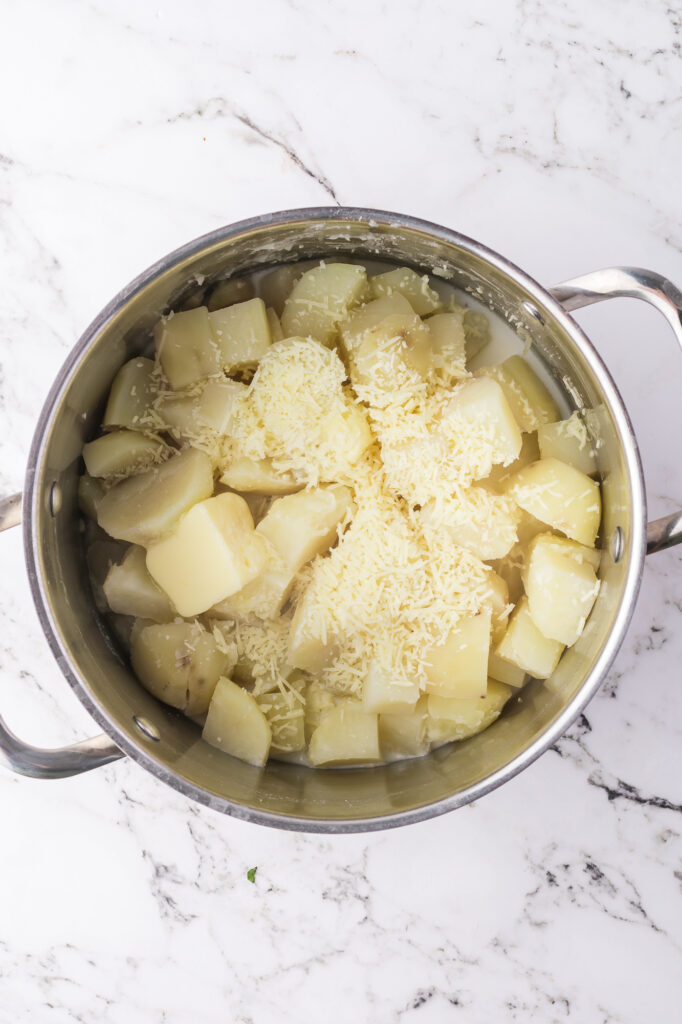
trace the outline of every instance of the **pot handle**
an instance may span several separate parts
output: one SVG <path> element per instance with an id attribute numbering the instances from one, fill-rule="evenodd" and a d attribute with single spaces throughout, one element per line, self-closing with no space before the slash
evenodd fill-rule
<path id="1" fill-rule="evenodd" d="M 667 319 L 682 349 L 682 292 L 670 281 L 658 273 L 637 267 L 614 267 L 595 271 L 562 283 L 548 290 L 568 312 L 611 298 L 626 297 L 641 299 L 656 307 Z M 682 510 L 649 523 L 647 529 L 647 555 L 655 552 L 682 543 Z"/>
<path id="2" fill-rule="evenodd" d="M 13 734 L 0 716 L 0 764 L 18 774 L 41 779 L 53 779 L 74 776 L 122 758 L 124 754 L 105 733 L 69 746 L 55 749 L 42 749 L 23 742 Z M 20 524 L 22 494 L 16 494 L 0 501 L 0 532 Z"/>

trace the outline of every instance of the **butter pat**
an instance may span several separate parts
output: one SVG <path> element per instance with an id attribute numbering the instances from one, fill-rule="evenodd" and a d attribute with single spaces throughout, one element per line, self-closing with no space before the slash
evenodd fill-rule
<path id="1" fill-rule="evenodd" d="M 198 503 L 183 517 L 171 535 L 151 545 L 147 552 L 147 567 L 151 575 L 172 600 L 179 614 L 184 617 L 198 615 L 242 588 L 258 575 L 266 562 L 267 550 L 264 540 L 255 533 L 252 516 L 244 499 L 235 494 L 222 494 Z"/>

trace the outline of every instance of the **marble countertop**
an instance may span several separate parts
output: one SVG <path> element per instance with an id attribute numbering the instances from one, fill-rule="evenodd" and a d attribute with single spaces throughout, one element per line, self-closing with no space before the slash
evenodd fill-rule
<path id="1" fill-rule="evenodd" d="M 20 488 L 32 431 L 52 378 L 88 321 L 128 280 L 168 250 L 219 225 L 270 210 L 337 203 L 403 211 L 449 225 L 501 251 L 546 285 L 612 263 L 649 266 L 682 283 L 680 17 L 665 0 L 518 2 L 362 4 L 358 2 L 118 3 L 29 0 L 5 5 L 0 45 L 0 79 L 5 100 L 0 118 L 0 321 L 0 495 Z M 45 783 L 0 774 L 0 1021 L 129 1024 L 300 1024 L 320 1017 L 329 1024 L 537 1021 L 548 1024 L 672 1024 L 680 1019 L 681 949 L 682 551 L 649 558 L 628 636 L 603 688 L 568 734 L 527 771 L 482 801 L 442 818 L 392 832 L 334 838 L 281 833 L 220 816 L 190 803 L 126 760 L 73 780 Z M 662 318 L 648 306 L 621 300 L 578 314 L 622 388 L 641 445 L 652 518 L 682 503 L 679 450 L 682 359 Z M 17 733 L 38 744 L 58 745 L 93 733 L 93 725 L 58 672 L 36 621 L 16 530 L 0 538 L 0 710 Z"/>

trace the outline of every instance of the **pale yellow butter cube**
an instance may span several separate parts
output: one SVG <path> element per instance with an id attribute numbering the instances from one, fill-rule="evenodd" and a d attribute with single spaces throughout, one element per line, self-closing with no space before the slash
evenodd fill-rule
<path id="1" fill-rule="evenodd" d="M 564 645 L 558 641 L 545 637 L 535 624 L 531 616 L 527 598 L 523 597 L 517 605 L 510 619 L 505 635 L 497 648 L 497 654 L 536 678 L 548 678 L 554 671 L 564 650 Z"/>
<path id="2" fill-rule="evenodd" d="M 491 633 L 491 611 L 488 607 L 475 615 L 464 617 L 442 645 L 429 648 L 424 654 L 424 666 L 427 679 L 426 688 L 427 692 L 454 698 L 484 697 L 487 686 L 487 667 Z"/>
<path id="3" fill-rule="evenodd" d="M 510 478 L 505 485 L 505 492 L 528 512 L 542 522 L 564 533 L 569 537 L 590 547 L 594 546 L 601 519 L 601 502 L 599 484 L 572 467 L 554 458 L 548 458 L 529 465 Z"/>
<path id="4" fill-rule="evenodd" d="M 262 538 L 255 533 L 251 514 L 245 501 L 237 494 L 221 494 L 196 504 L 180 521 L 171 535 L 150 545 L 147 552 L 147 567 L 151 575 L 172 600 L 180 615 L 186 617 L 200 614 L 243 587 L 256 577 L 266 562 L 267 550 Z"/>
<path id="5" fill-rule="evenodd" d="M 271 745 L 272 731 L 265 715 L 252 695 L 227 678 L 220 678 L 213 693 L 202 735 L 205 741 L 211 745 L 241 760 L 261 768 L 267 760 Z"/>
<path id="6" fill-rule="evenodd" d="M 254 298 L 221 309 L 217 309 L 208 314 L 208 319 L 211 335 L 218 350 L 221 368 L 227 372 L 243 367 L 256 365 L 265 354 L 270 346 L 272 341 L 265 304 L 261 298 Z"/>
<path id="7" fill-rule="evenodd" d="M 160 321 L 155 330 L 155 338 L 158 356 L 165 376 L 173 388 L 183 388 L 204 377 L 221 372 L 220 353 L 211 335 L 208 310 L 202 306 L 197 308 L 174 314 Z"/>

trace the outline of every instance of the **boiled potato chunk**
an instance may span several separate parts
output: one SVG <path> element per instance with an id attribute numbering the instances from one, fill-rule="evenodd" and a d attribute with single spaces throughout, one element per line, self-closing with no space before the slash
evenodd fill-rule
<path id="1" fill-rule="evenodd" d="M 549 546 L 560 554 L 581 563 L 585 563 L 591 566 L 596 572 L 599 568 L 601 560 L 601 550 L 589 547 L 567 538 L 554 535 L 543 530 L 538 532 L 533 535 L 532 541 L 541 541 L 544 546 Z M 529 543 L 528 552 L 532 551 L 534 543 Z M 542 533 L 541 539 L 537 534 Z M 529 561 L 527 555 L 525 562 Z"/>
<path id="2" fill-rule="evenodd" d="M 207 306 L 209 313 L 237 303 L 241 303 L 252 298 L 254 294 L 254 283 L 247 277 L 239 277 L 217 282 L 211 291 Z"/>
<path id="3" fill-rule="evenodd" d="M 259 574 L 249 583 L 211 608 L 210 614 L 218 618 L 239 620 L 248 618 L 254 615 L 263 619 L 274 619 L 280 612 L 290 593 L 294 582 L 295 574 L 279 555 L 274 550 L 269 552 L 265 563 Z"/>
<path id="4" fill-rule="evenodd" d="M 274 343 L 283 340 L 284 334 L 279 316 L 272 307 L 266 307 L 266 314 L 270 331 L 271 341 Z"/>
<path id="5" fill-rule="evenodd" d="M 238 405 L 248 390 L 246 385 L 237 381 L 209 379 L 197 395 L 185 395 L 177 393 L 168 393 L 161 398 L 157 405 L 158 414 L 177 439 L 191 439 L 195 438 L 208 430 L 221 435 L 229 434 Z"/>
<path id="6" fill-rule="evenodd" d="M 158 356 L 164 373 L 172 388 L 176 389 L 185 387 L 204 377 L 219 373 L 221 369 L 220 351 L 214 340 L 210 330 L 208 309 L 202 306 L 197 308 L 173 314 L 159 322 L 155 331 L 155 338 Z"/>
<path id="7" fill-rule="evenodd" d="M 505 482 L 515 473 L 526 466 L 540 459 L 540 452 L 538 444 L 538 432 L 527 432 L 522 435 L 522 445 L 518 457 L 508 465 L 495 465 L 485 481 L 485 486 L 490 486 L 499 492 L 503 490 Z"/>
<path id="8" fill-rule="evenodd" d="M 263 274 L 258 280 L 257 291 L 268 307 L 272 307 L 280 319 L 286 302 L 295 284 L 300 280 L 307 266 L 294 263 L 280 266 Z"/>
<path id="9" fill-rule="evenodd" d="M 487 608 L 472 616 L 463 616 L 455 630 L 449 635 L 444 644 L 428 648 L 424 653 L 424 667 L 427 678 L 426 688 L 427 692 L 454 698 L 472 698 L 485 696 L 487 684 L 487 666 L 491 635 L 491 610 Z"/>
<path id="10" fill-rule="evenodd" d="M 509 498 L 497 495 L 482 487 L 470 487 L 457 495 L 428 501 L 421 512 L 422 520 L 430 525 L 445 529 L 455 543 L 469 550 L 482 560 L 501 558 L 506 555 L 516 542 L 519 511 L 515 503 Z"/>
<path id="11" fill-rule="evenodd" d="M 254 460 L 244 457 L 234 457 L 222 471 L 221 482 L 237 491 L 252 492 L 271 495 L 290 494 L 301 490 L 304 484 L 296 479 L 291 472 L 283 472 L 274 468 L 271 459 Z"/>
<path id="12" fill-rule="evenodd" d="M 530 614 L 535 624 L 543 635 L 568 646 L 572 645 L 580 635 L 596 599 L 600 584 L 593 568 L 589 563 L 577 559 L 569 553 L 563 553 L 551 536 L 539 535 L 534 540 L 529 551 L 524 571 L 524 582 Z"/>
<path id="13" fill-rule="evenodd" d="M 426 377 L 431 367 L 431 340 L 428 328 L 406 302 L 407 310 L 403 313 L 395 312 L 382 319 L 376 326 L 364 329 L 360 335 L 354 334 L 351 320 L 347 334 L 347 347 L 350 347 L 351 379 L 355 385 L 371 385 L 390 393 L 396 385 L 396 363 L 422 377 Z M 361 322 L 367 322 L 375 305 L 393 300 L 398 296 L 391 296 L 368 304 L 363 310 L 365 317 Z"/>
<path id="14" fill-rule="evenodd" d="M 547 678 L 554 672 L 565 646 L 556 640 L 546 638 L 540 631 L 531 617 L 527 598 L 523 597 L 517 605 L 511 617 L 504 637 L 495 651 L 500 656 L 536 678 Z"/>
<path id="15" fill-rule="evenodd" d="M 490 605 L 491 611 L 491 641 L 493 645 L 497 644 L 506 630 L 510 610 L 509 591 L 507 581 L 491 569 L 487 579 L 487 601 Z"/>
<path id="16" fill-rule="evenodd" d="M 489 469 L 496 463 L 510 463 L 519 456 L 522 444 L 521 433 L 501 387 L 496 381 L 484 377 L 464 382 L 455 392 L 448 405 L 447 414 L 456 429 L 459 423 L 476 428 L 485 426 L 485 432 L 490 448 L 490 458 Z"/>
<path id="17" fill-rule="evenodd" d="M 228 678 L 220 678 L 217 683 L 210 704 L 202 735 L 209 744 L 245 762 L 261 768 L 267 760 L 271 745 L 272 731 L 265 714 L 254 697 Z"/>
<path id="18" fill-rule="evenodd" d="M 542 424 L 558 419 L 559 411 L 555 402 L 547 388 L 523 356 L 515 355 L 506 360 L 502 365 L 521 389 L 532 411 L 532 422 L 527 429 L 532 430 L 536 429 Z"/>
<path id="19" fill-rule="evenodd" d="M 486 315 L 461 306 L 463 310 L 463 319 L 466 341 L 466 356 L 467 366 L 489 342 L 491 337 L 490 328 L 490 321 Z"/>
<path id="20" fill-rule="evenodd" d="M 597 475 L 597 462 L 596 453 L 585 423 L 579 412 L 575 411 L 568 419 L 544 424 L 538 427 L 538 441 L 541 458 L 555 458 L 570 465 L 588 476 Z"/>
<path id="21" fill-rule="evenodd" d="M 305 713 L 303 705 L 294 692 L 265 694 L 257 698 L 257 703 L 264 714 L 271 729 L 272 734 L 271 753 L 291 753 L 303 750 L 306 746 L 305 731 Z"/>
<path id="22" fill-rule="evenodd" d="M 527 511 L 541 521 L 565 534 L 570 538 L 590 547 L 594 546 L 601 519 L 601 502 L 599 484 L 572 467 L 554 458 L 543 459 L 524 468 L 510 478 L 505 487 L 505 492 Z"/>
<path id="23" fill-rule="evenodd" d="M 342 410 L 331 412 L 320 421 L 319 428 L 319 440 L 330 449 L 335 449 L 348 465 L 355 465 L 363 454 L 373 443 L 374 439 L 365 410 L 360 405 L 348 403 Z"/>
<path id="24" fill-rule="evenodd" d="M 78 489 L 78 503 L 81 512 L 92 520 L 97 521 L 97 510 L 99 503 L 106 493 L 105 487 L 100 480 L 91 476 L 86 472 L 79 478 Z"/>
<path id="25" fill-rule="evenodd" d="M 126 551 L 125 546 L 114 540 L 104 539 L 106 540 L 96 540 L 87 547 L 86 557 L 91 585 L 96 608 L 101 613 L 107 612 L 109 608 L 103 589 L 103 584 L 112 566 L 116 565 L 122 561 Z"/>
<path id="26" fill-rule="evenodd" d="M 430 287 L 428 275 L 420 275 L 410 268 L 403 267 L 372 277 L 369 282 L 373 298 L 377 299 L 397 292 L 405 297 L 418 315 L 423 317 L 436 312 L 443 307 L 438 293 Z"/>
<path id="27" fill-rule="evenodd" d="M 313 680 L 306 688 L 304 692 L 305 701 L 304 722 L 306 743 L 308 743 L 313 733 L 320 723 L 325 714 L 339 703 L 339 698 L 335 697 L 320 681 Z"/>
<path id="28" fill-rule="evenodd" d="M 409 712 L 395 713 L 379 713 L 379 736 L 382 753 L 385 759 L 420 756 L 428 751 L 427 724 L 427 698 L 421 697 Z"/>
<path id="29" fill-rule="evenodd" d="M 330 345 L 336 336 L 338 324 L 347 317 L 349 310 L 362 300 L 367 288 L 366 272 L 363 266 L 335 263 L 321 265 L 306 272 L 294 286 L 285 304 L 281 319 L 284 336 L 311 337 L 326 345 Z"/>
<path id="30" fill-rule="evenodd" d="M 484 730 L 498 718 L 505 704 L 512 694 L 512 689 L 493 679 L 489 679 L 485 696 L 466 699 L 454 699 L 431 694 L 428 698 L 428 720 L 427 729 L 429 741 L 435 746 L 452 741 L 459 741 L 470 737 Z"/>
<path id="31" fill-rule="evenodd" d="M 323 715 L 320 723 L 311 736 L 308 751 L 309 760 L 314 766 L 349 765 L 376 762 L 381 760 L 378 729 L 378 716 L 374 714 L 366 714 L 358 702 L 347 700 L 340 703 Z"/>
<path id="32" fill-rule="evenodd" d="M 139 357 L 126 362 L 118 372 L 112 384 L 102 424 L 103 427 L 119 427 L 138 428 L 145 418 L 155 397 L 156 392 L 153 385 L 154 361 L 146 358 Z"/>
<path id="33" fill-rule="evenodd" d="M 194 505 L 180 520 L 172 534 L 149 545 L 147 552 L 147 568 L 154 579 L 171 598 L 180 615 L 186 617 L 200 614 L 246 585 L 258 575 L 267 560 L 267 550 L 263 539 L 255 533 L 252 516 L 244 499 L 235 494 L 227 493 L 209 498 Z"/>
<path id="34" fill-rule="evenodd" d="M 412 711 L 420 695 L 419 686 L 416 681 L 409 681 L 396 677 L 395 673 L 375 661 L 370 663 L 363 685 L 362 704 L 364 711 L 371 713 L 402 713 Z"/>
<path id="35" fill-rule="evenodd" d="M 83 446 L 83 456 L 88 474 L 93 477 L 130 476 L 162 460 L 170 454 L 171 450 L 162 440 L 131 430 L 121 429 L 103 436 Z"/>
<path id="36" fill-rule="evenodd" d="M 319 621 L 320 617 L 315 601 L 309 590 L 304 593 L 297 606 L 291 624 L 288 647 L 288 660 L 293 667 L 317 675 L 336 658 L 339 650 L 337 638 L 328 633 L 324 623 Z"/>
<path id="37" fill-rule="evenodd" d="M 102 586 L 109 606 L 113 612 L 162 623 L 171 621 L 177 614 L 167 595 L 160 589 L 150 575 L 146 567 L 146 554 L 143 548 L 138 546 L 131 546 L 120 564 L 112 566 Z"/>
<path id="38" fill-rule="evenodd" d="M 269 348 L 272 340 L 265 304 L 261 298 L 252 298 L 247 301 L 234 304 L 222 309 L 217 309 L 208 314 L 209 326 L 213 340 L 219 351 L 221 368 L 227 372 L 247 366 L 255 366 Z"/>
<path id="39" fill-rule="evenodd" d="M 466 375 L 466 341 L 464 327 L 463 310 L 435 314 L 428 319 L 426 323 L 430 336 L 432 365 L 435 369 L 443 372 L 446 377 L 460 377 Z"/>
<path id="40" fill-rule="evenodd" d="M 526 680 L 526 673 L 523 669 L 500 657 L 495 651 L 491 651 L 489 656 L 488 669 L 489 677 L 500 682 L 518 689 L 523 686 Z"/>
<path id="41" fill-rule="evenodd" d="M 159 625 L 141 623 L 134 627 L 131 637 L 131 658 L 133 669 L 144 686 L 157 698 L 189 715 L 201 714 L 207 711 L 216 684 L 229 662 L 228 656 L 219 649 L 213 636 L 196 623 L 176 622 Z"/>
<path id="42" fill-rule="evenodd" d="M 337 538 L 338 528 L 352 507 L 352 491 L 341 484 L 307 490 L 276 499 L 268 512 L 258 525 L 257 532 L 269 541 L 287 565 L 294 573 L 314 557 L 327 551 Z"/>
<path id="43" fill-rule="evenodd" d="M 100 501 L 97 509 L 98 523 L 110 536 L 145 546 L 155 539 L 172 530 L 180 516 L 194 504 L 210 496 L 213 491 L 213 473 L 210 460 L 206 454 L 193 448 L 173 457 L 161 465 L 117 484 Z"/>
<path id="44" fill-rule="evenodd" d="M 374 332 L 380 325 L 389 327 L 392 322 L 401 323 L 406 317 L 413 326 L 418 323 L 419 319 L 407 299 L 399 293 L 393 293 L 365 304 L 355 309 L 349 317 L 339 325 L 339 330 L 343 348 L 347 356 L 351 358 L 365 336 Z"/>

